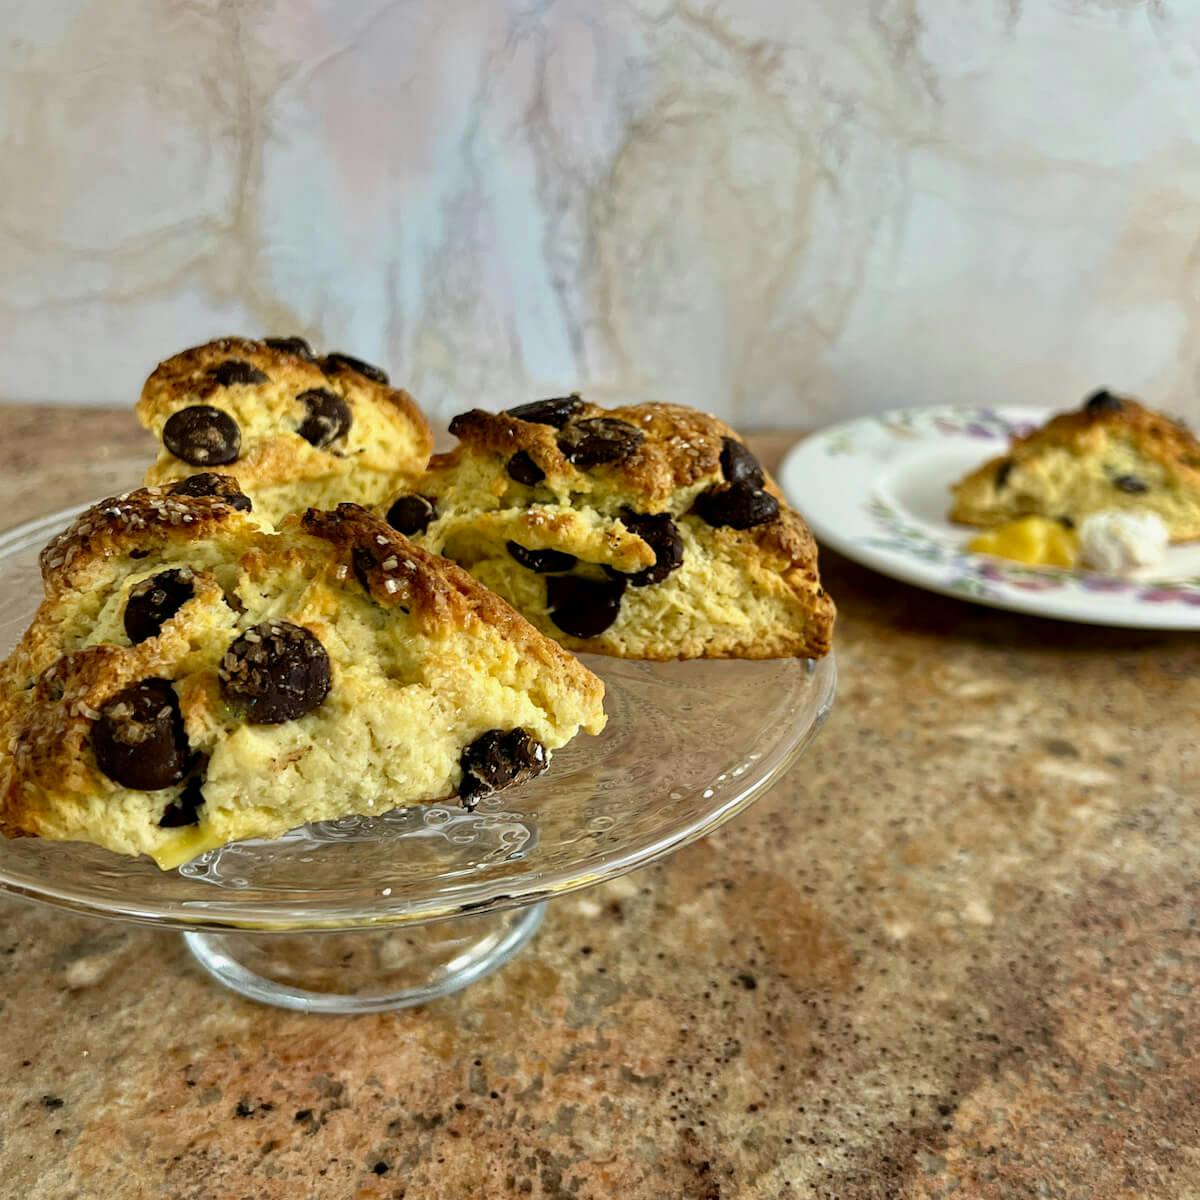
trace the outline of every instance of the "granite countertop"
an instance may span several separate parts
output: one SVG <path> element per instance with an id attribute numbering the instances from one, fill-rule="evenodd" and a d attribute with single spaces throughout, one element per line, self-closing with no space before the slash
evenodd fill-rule
<path id="1" fill-rule="evenodd" d="M 822 573 L 839 606 L 840 700 L 825 730 L 796 768 L 746 815 L 660 865 L 553 904 L 539 937 L 509 966 L 458 996 L 408 1012 L 357 1018 L 312 1017 L 258 1006 L 217 988 L 191 962 L 178 937 L 1 900 L 0 1192 L 30 1200 L 139 1196 L 423 1200 L 436 1197 L 675 1198 L 1074 1197 L 1103 1200 L 1200 1195 L 1197 810 L 1200 641 L 1193 635 L 1111 631 L 1007 615 L 910 589 L 825 552 Z M 78 464 L 146 449 L 128 413 L 0 408 L 0 524 L 79 500 Z M 770 435 L 756 446 L 773 463 L 789 439 Z"/>

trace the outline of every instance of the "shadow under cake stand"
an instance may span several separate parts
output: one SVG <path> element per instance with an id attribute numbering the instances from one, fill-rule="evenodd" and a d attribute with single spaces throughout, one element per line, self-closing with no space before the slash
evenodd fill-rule
<path id="1" fill-rule="evenodd" d="M 257 1001 L 310 1012 L 365 1013 L 420 1004 L 463 988 L 508 961 L 535 934 L 549 900 L 642 867 L 713 831 L 765 792 L 809 745 L 831 708 L 837 679 L 834 659 L 647 663 L 586 656 L 587 665 L 606 681 L 609 724 L 601 737 L 581 736 L 555 756 L 548 772 L 521 787 L 490 797 L 469 813 L 451 802 L 305 826 L 273 841 L 246 841 L 210 851 L 175 871 L 162 872 L 147 858 L 126 858 L 86 844 L 0 839 L 0 891 L 95 917 L 180 929 L 195 959 L 221 983 Z M 7 653 L 30 621 L 41 595 L 37 553 L 78 509 L 28 523 L 0 537 L 0 656 Z"/>

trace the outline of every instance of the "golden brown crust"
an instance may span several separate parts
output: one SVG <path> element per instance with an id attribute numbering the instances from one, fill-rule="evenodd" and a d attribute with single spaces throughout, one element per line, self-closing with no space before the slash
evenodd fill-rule
<path id="1" fill-rule="evenodd" d="M 1184 423 L 1147 407 L 1128 396 L 1114 396 L 1121 407 L 1088 407 L 1087 403 L 1079 409 L 1057 414 L 1042 426 L 1014 440 L 1008 452 L 989 461 L 979 472 L 994 470 L 1004 461 L 1025 459 L 1049 446 L 1063 446 L 1080 455 L 1086 455 L 1101 448 L 1106 437 L 1125 438 L 1146 457 L 1164 466 L 1190 486 L 1200 488 L 1200 442 Z"/>
<path id="2" fill-rule="evenodd" d="M 625 422 L 641 432 L 644 440 L 620 463 L 590 468 L 589 475 L 605 475 L 633 501 L 639 501 L 650 511 L 667 500 L 671 495 L 704 479 L 721 476 L 719 463 L 723 438 L 740 439 L 736 433 L 716 417 L 679 405 L 655 403 L 605 409 L 585 401 L 572 420 L 607 418 Z M 450 431 L 460 439 L 460 447 L 431 459 L 430 470 L 454 465 L 462 453 L 497 453 L 509 456 L 523 449 L 549 477 L 566 479 L 581 475 L 558 448 L 559 429 L 550 426 L 522 420 L 505 413 L 493 414 L 477 408 L 454 418 Z"/>
<path id="3" fill-rule="evenodd" d="M 429 472 L 412 487 L 435 501 L 439 516 L 429 531 L 432 547 L 449 553 L 462 546 L 471 568 L 565 646 L 578 650 L 654 659 L 709 656 L 765 657 L 825 654 L 830 646 L 835 612 L 820 584 L 812 535 L 765 472 L 754 481 L 779 502 L 779 515 L 747 528 L 711 527 L 695 513 L 700 493 L 729 489 L 722 457 L 730 442 L 745 447 L 737 433 L 717 418 L 682 406 L 652 403 L 605 409 L 575 397 L 553 425 L 475 409 L 456 417 L 450 426 L 460 445 L 431 459 Z M 654 560 L 654 550 L 622 522 L 629 510 L 639 514 L 667 514 L 690 529 L 697 555 L 712 554 L 741 571 L 741 599 L 734 600 L 728 575 L 722 580 L 729 605 L 708 604 L 708 616 L 668 626 L 649 602 L 652 593 L 669 606 L 693 607 L 679 587 L 706 588 L 702 575 L 677 576 L 621 600 L 645 611 L 593 638 L 579 638 L 557 629 L 545 609 L 545 593 L 512 583 L 494 562 L 473 563 L 487 539 L 512 539 L 527 550 L 553 549 L 575 556 L 583 566 L 596 563 L 630 574 Z M 569 459 L 575 425 L 600 418 L 630 425 L 632 446 L 615 461 L 577 464 Z M 754 634 L 736 632 L 746 622 L 738 604 L 758 612 Z M 516 455 L 528 456 L 517 471 L 510 469 Z"/>
<path id="4" fill-rule="evenodd" d="M 81 586 L 89 570 L 97 560 L 142 555 L 169 540 L 184 542 L 211 535 L 219 527 L 251 526 L 236 506 L 237 488 L 227 495 L 193 496 L 173 494 L 168 487 L 153 487 L 102 500 L 76 517 L 71 524 L 44 547 L 38 558 L 47 597 Z"/>
<path id="5" fill-rule="evenodd" d="M 466 455 L 494 453 L 509 458 L 520 450 L 529 454 L 551 484 L 560 483 L 565 490 L 590 485 L 599 477 L 638 512 L 662 512 L 674 496 L 705 482 L 718 485 L 723 481 L 720 458 L 725 439 L 745 444 L 736 431 L 715 416 L 679 405 L 653 403 L 605 409 L 585 401 L 574 420 L 604 417 L 623 421 L 644 433 L 644 440 L 624 461 L 581 470 L 568 461 L 558 446 L 560 429 L 478 409 L 456 416 L 449 427 L 460 443 L 454 450 L 430 458 L 430 477 L 455 469 Z M 774 480 L 764 472 L 766 489 L 781 502 L 781 519 L 739 532 L 781 562 L 798 563 L 816 556 L 815 544 L 805 523 L 790 508 Z"/>
<path id="6" fill-rule="evenodd" d="M 390 385 L 378 369 L 332 354 L 319 359 L 305 348 L 274 346 L 248 338 L 224 337 L 184 351 L 160 363 L 146 381 L 136 409 L 142 424 L 161 440 L 169 417 L 197 404 L 218 408 L 236 421 L 241 441 L 236 460 L 215 467 L 181 460 L 165 446 L 144 482 L 155 484 L 214 468 L 237 477 L 264 519 L 275 522 L 288 512 L 342 498 L 373 502 L 425 467 L 432 448 L 432 432 L 411 395 Z M 307 409 L 302 398 L 312 393 L 329 393 L 346 406 L 351 422 L 326 444 L 313 444 L 301 434 Z"/>
<path id="7" fill-rule="evenodd" d="M 139 411 L 152 419 L 161 407 L 164 416 L 188 404 L 211 403 L 227 390 L 212 373 L 229 359 L 247 363 L 271 377 L 282 377 L 293 383 L 296 394 L 308 388 L 331 388 L 343 394 L 358 394 L 382 404 L 395 411 L 416 437 L 418 452 L 427 458 L 432 448 L 432 431 L 410 393 L 383 383 L 327 355 L 323 359 L 309 358 L 296 352 L 267 345 L 261 341 L 236 336 L 220 338 L 186 350 L 158 364 L 144 385 Z"/>

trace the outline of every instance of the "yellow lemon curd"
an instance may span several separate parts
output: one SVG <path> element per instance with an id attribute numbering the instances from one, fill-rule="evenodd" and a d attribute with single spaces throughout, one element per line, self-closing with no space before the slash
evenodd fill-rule
<path id="1" fill-rule="evenodd" d="M 1039 516 L 1028 516 L 1007 523 L 979 534 L 968 543 L 968 550 L 1035 566 L 1074 567 L 1078 562 L 1079 542 L 1077 533 L 1055 520 Z"/>

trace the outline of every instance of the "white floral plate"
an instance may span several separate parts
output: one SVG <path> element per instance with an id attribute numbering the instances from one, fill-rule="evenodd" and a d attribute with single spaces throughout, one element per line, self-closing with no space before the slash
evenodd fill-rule
<path id="1" fill-rule="evenodd" d="M 916 586 L 995 607 L 1083 623 L 1153 629 L 1200 629 L 1200 542 L 1168 548 L 1165 563 L 1134 575 L 1115 577 L 1087 571 L 1029 567 L 965 550 L 974 532 L 947 520 L 951 484 L 987 459 L 1003 452 L 1011 437 L 1045 421 L 1051 410 L 1021 407 L 994 409 L 926 407 L 891 412 L 841 423 L 805 440 L 788 454 L 779 473 L 781 485 L 822 543 L 873 569 Z"/>

